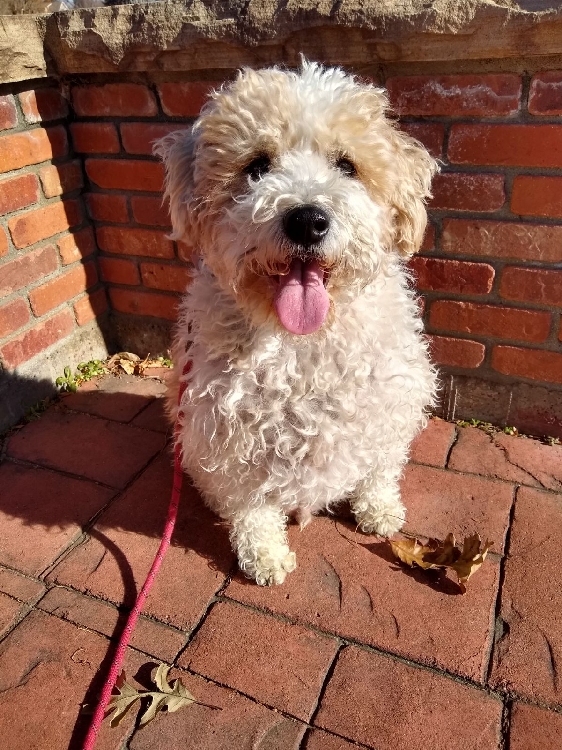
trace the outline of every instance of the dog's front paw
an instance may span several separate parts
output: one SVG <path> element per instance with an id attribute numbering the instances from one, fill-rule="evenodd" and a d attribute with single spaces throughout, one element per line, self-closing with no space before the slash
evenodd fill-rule
<path id="1" fill-rule="evenodd" d="M 405 507 L 399 502 L 392 507 L 384 506 L 368 506 L 364 509 L 355 511 L 355 516 L 358 526 L 364 533 L 371 534 L 375 534 L 386 537 L 390 537 L 401 529 L 405 520 Z"/>
<path id="2" fill-rule="evenodd" d="M 287 574 L 296 569 L 296 554 L 290 550 L 288 546 L 282 545 L 273 550 L 271 549 L 258 551 L 255 558 L 250 561 L 240 561 L 240 566 L 246 576 L 255 580 L 258 585 L 263 586 L 283 583 Z"/>

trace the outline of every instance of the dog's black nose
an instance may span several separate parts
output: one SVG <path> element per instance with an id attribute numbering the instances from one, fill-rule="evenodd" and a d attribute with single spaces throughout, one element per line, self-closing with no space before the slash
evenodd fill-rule
<path id="1" fill-rule="evenodd" d="M 330 221 L 326 212 L 314 205 L 300 205 L 288 211 L 285 215 L 283 221 L 283 225 L 285 233 L 290 240 L 296 244 L 306 247 L 319 243 L 325 236 L 329 229 Z"/>

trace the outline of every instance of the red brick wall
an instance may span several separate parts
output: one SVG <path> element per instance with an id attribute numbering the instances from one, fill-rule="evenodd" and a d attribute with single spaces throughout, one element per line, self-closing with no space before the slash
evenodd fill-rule
<path id="1" fill-rule="evenodd" d="M 95 237 L 84 210 L 81 196 L 83 181 L 81 161 L 74 157 L 67 130 L 68 104 L 56 88 L 42 89 L 0 96 L 0 361 L 6 370 L 14 369 L 70 335 L 75 329 L 88 323 L 107 308 L 105 290 L 98 280 Z"/>
<path id="2" fill-rule="evenodd" d="M 75 150 L 82 154 L 89 183 L 86 199 L 89 214 L 96 228 L 101 279 L 107 284 L 112 309 L 116 312 L 174 320 L 178 293 L 185 289 L 190 279 L 191 250 L 182 244 L 170 241 L 166 235 L 171 230 L 167 207 L 162 205 L 163 167 L 152 155 L 152 144 L 157 138 L 186 126 L 198 114 L 211 85 L 202 83 L 166 83 L 150 88 L 144 85 L 129 83 L 118 83 L 98 86 L 76 86 L 72 88 L 72 100 L 76 121 L 70 126 Z"/>
<path id="3" fill-rule="evenodd" d="M 422 252 L 410 263 L 425 301 L 425 321 L 436 361 L 456 377 L 470 376 L 505 385 L 523 383 L 561 390 L 562 378 L 562 72 L 551 71 L 530 76 L 508 73 L 489 73 L 423 76 L 388 75 L 384 83 L 405 130 L 423 142 L 442 163 L 442 173 L 435 178 L 430 225 Z M 0 273 L 12 280 L 8 293 L 0 292 L 0 355 L 8 367 L 104 310 L 106 288 L 115 320 L 166 324 L 174 319 L 178 294 L 190 280 L 191 248 L 170 241 L 167 208 L 161 206 L 163 168 L 151 154 L 154 139 L 193 122 L 211 85 L 207 82 L 121 83 L 71 85 L 68 136 L 64 124 L 67 103 L 53 90 L 40 92 L 40 105 L 30 92 L 0 99 L 0 118 L 5 129 L 0 138 L 0 167 L 5 175 L 0 192 Z"/>

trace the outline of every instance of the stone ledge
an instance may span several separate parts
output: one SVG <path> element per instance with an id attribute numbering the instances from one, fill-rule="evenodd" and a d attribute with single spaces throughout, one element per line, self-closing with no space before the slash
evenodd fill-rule
<path id="1" fill-rule="evenodd" d="M 426 0 L 334 0 L 231 0 L 189 0 L 58 12 L 48 16 L 4 16 L 0 30 L 0 82 L 4 83 L 49 76 L 132 71 L 166 71 L 231 70 L 243 65 L 261 66 L 273 63 L 297 64 L 301 53 L 328 63 L 359 67 L 379 62 L 418 62 L 539 57 L 562 54 L 562 3 L 545 0 L 437 0 L 429 4 Z"/>

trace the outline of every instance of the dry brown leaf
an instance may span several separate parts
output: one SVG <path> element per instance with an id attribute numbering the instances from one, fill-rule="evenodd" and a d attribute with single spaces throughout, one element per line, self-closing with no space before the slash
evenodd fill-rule
<path id="1" fill-rule="evenodd" d="M 390 541 L 390 545 L 395 556 L 403 562 L 411 567 L 415 564 L 422 568 L 427 569 L 431 568 L 432 564 L 424 561 L 424 555 L 434 552 L 434 548 L 428 545 L 423 545 L 419 543 L 417 539 L 402 539 L 398 541 Z"/>
<path id="2" fill-rule="evenodd" d="M 197 702 L 184 686 L 180 679 L 176 679 L 173 683 L 169 684 L 167 678 L 170 667 L 162 663 L 152 671 L 151 677 L 159 690 L 153 691 L 137 691 L 135 687 L 127 683 L 124 670 L 116 681 L 117 695 L 113 695 L 107 707 L 108 712 L 113 711 L 110 722 L 111 727 L 117 726 L 137 700 L 148 698 L 150 702 L 140 717 L 139 727 L 143 727 L 155 718 L 158 712 L 166 708 L 168 712 L 173 712 L 183 707 Z"/>
<path id="3" fill-rule="evenodd" d="M 479 535 L 475 533 L 465 538 L 461 549 L 457 546 L 454 534 L 448 534 L 443 543 L 431 538 L 425 546 L 416 539 L 405 539 L 390 542 L 391 549 L 396 557 L 411 567 L 416 565 L 425 570 L 430 569 L 443 569 L 447 568 L 452 570 L 457 574 L 459 586 L 463 594 L 466 592 L 466 584 L 470 578 L 482 565 L 493 542 L 486 540 L 483 546 Z"/>
<path id="4" fill-rule="evenodd" d="M 465 538 L 462 551 L 460 556 L 455 563 L 450 566 L 457 574 L 459 584 L 464 593 L 466 590 L 466 584 L 470 578 L 481 566 L 486 558 L 487 554 L 493 543 L 487 540 L 482 547 L 481 539 L 477 533 Z"/>

